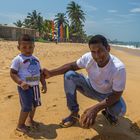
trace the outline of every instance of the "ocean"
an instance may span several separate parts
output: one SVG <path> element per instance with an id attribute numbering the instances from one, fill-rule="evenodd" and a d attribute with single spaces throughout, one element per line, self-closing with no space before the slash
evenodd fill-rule
<path id="1" fill-rule="evenodd" d="M 110 44 L 113 46 L 121 47 L 133 49 L 139 49 L 140 51 L 140 43 L 138 44 L 133 43 L 135 44 L 130 43 L 132 44 Z"/>

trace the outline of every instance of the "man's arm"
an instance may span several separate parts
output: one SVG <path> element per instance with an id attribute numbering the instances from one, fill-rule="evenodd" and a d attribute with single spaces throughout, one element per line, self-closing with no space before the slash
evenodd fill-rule
<path id="1" fill-rule="evenodd" d="M 61 66 L 55 69 L 51 70 L 44 69 L 43 71 L 47 79 L 48 78 L 54 76 L 63 74 L 70 70 L 76 71 L 77 70 L 82 69 L 78 67 L 75 60 L 74 62 L 73 62 L 69 63 Z"/>
<path id="2" fill-rule="evenodd" d="M 103 109 L 112 105 L 118 101 L 119 101 L 120 98 L 123 92 L 124 91 L 119 92 L 115 91 L 112 92 L 114 93 L 102 101 L 91 107 L 85 110 L 85 111 L 81 117 L 81 125 L 84 127 L 88 127 L 94 124 L 95 118 L 96 120 L 97 113 Z"/>
<path id="3" fill-rule="evenodd" d="M 102 101 L 97 104 L 96 107 L 96 108 L 98 112 L 103 109 L 112 105 L 118 101 L 119 101 L 120 98 L 123 92 L 124 91 L 119 92 L 115 91 L 112 92 L 114 93 Z"/>
<path id="4" fill-rule="evenodd" d="M 42 70 L 40 70 L 40 74 L 41 72 L 40 77 L 40 81 L 42 85 L 42 90 L 41 88 L 42 93 L 46 93 L 47 91 L 47 85 L 45 79 L 45 75 L 44 75 Z"/>

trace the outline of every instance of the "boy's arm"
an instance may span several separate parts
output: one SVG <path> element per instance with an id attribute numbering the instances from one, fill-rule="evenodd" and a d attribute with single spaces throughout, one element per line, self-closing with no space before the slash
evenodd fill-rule
<path id="1" fill-rule="evenodd" d="M 22 81 L 18 76 L 17 74 L 18 72 L 16 70 L 12 69 L 10 69 L 10 75 L 13 81 L 19 85 L 21 85 Z"/>
<path id="2" fill-rule="evenodd" d="M 10 69 L 10 75 L 13 81 L 19 85 L 23 90 L 27 90 L 29 87 L 29 85 L 25 82 L 21 80 L 17 74 L 18 72 L 16 70 L 12 69 Z"/>

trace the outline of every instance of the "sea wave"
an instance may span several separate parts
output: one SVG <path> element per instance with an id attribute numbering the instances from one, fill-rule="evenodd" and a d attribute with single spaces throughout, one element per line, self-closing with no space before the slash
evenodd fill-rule
<path id="1" fill-rule="evenodd" d="M 132 45 L 123 45 L 115 44 L 111 44 L 111 46 L 112 46 L 116 47 L 114 46 L 127 48 L 134 49 L 139 49 L 140 51 L 140 46 Z"/>

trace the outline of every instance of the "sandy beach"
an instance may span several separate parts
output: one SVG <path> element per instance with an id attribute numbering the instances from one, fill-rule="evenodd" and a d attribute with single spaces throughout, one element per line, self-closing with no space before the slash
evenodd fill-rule
<path id="1" fill-rule="evenodd" d="M 123 95 L 127 105 L 127 112 L 125 117 L 119 119 L 119 123 L 115 126 L 111 126 L 99 112 L 95 123 L 93 127 L 89 129 L 85 129 L 81 128 L 78 124 L 76 126 L 69 128 L 60 128 L 59 123 L 62 118 L 66 117 L 69 113 L 66 104 L 66 100 L 63 87 L 63 76 L 58 76 L 48 79 L 47 82 L 48 89 L 47 94 L 42 94 L 42 106 L 38 108 L 35 117 L 36 121 L 40 122 L 40 127 L 37 132 L 33 132 L 29 135 L 24 135 L 20 133 L 15 131 L 18 119 L 19 112 L 20 108 L 18 95 L 15 83 L 11 79 L 9 75 L 9 68 L 12 60 L 19 52 L 17 49 L 17 42 L 5 41 L 0 41 L 0 53 L 1 51 L 0 60 L 0 111 L 0 140 L 21 140 L 44 139 L 69 140 L 140 140 L 140 94 L 139 90 L 140 76 L 140 51 L 136 51 L 136 53 L 132 50 L 123 48 L 119 49 L 116 47 L 111 48 L 111 53 L 119 57 L 123 61 L 126 66 L 127 74 L 127 79 L 126 88 Z M 89 51 L 88 45 L 86 44 L 62 43 L 58 44 L 50 43 L 36 43 L 35 54 L 40 60 L 42 67 L 45 67 L 49 69 L 55 68 L 61 65 L 75 60 L 85 53 Z M 89 99 L 78 93 L 78 101 L 80 105 L 80 115 L 88 107 L 95 105 L 96 101 Z M 82 70 L 78 72 L 86 74 L 86 70 Z"/>

